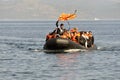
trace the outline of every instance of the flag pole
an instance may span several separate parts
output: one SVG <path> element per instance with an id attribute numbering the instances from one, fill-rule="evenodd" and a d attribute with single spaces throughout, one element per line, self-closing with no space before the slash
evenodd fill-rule
<path id="1" fill-rule="evenodd" d="M 70 30 L 70 24 L 68 20 L 67 22 L 69 27 L 68 30 Z"/>
<path id="2" fill-rule="evenodd" d="M 68 20 L 65 21 L 68 23 L 69 29 L 67 30 L 70 30 L 70 24 Z M 77 10 L 75 10 L 73 14 L 76 14 Z"/>

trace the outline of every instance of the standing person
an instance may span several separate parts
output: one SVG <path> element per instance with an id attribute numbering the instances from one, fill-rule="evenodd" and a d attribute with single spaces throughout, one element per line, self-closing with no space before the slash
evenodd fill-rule
<path id="1" fill-rule="evenodd" d="M 58 34 L 62 35 L 65 30 L 64 28 L 64 24 L 60 24 L 60 26 L 58 25 L 59 21 L 60 20 L 56 21 L 56 26 L 57 28 L 55 30 L 56 34 Z"/>
<path id="2" fill-rule="evenodd" d="M 60 24 L 60 28 L 58 29 L 60 29 L 60 33 L 61 35 L 65 32 L 64 25 L 65 24 Z"/>

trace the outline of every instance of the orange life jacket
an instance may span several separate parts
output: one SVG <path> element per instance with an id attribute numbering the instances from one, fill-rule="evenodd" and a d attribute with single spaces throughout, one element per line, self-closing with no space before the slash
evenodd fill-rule
<path id="1" fill-rule="evenodd" d="M 48 40 L 52 38 L 52 35 L 48 34 L 46 37 L 46 40 Z"/>
<path id="2" fill-rule="evenodd" d="M 61 35 L 60 37 L 65 39 L 69 38 L 65 35 Z"/>
<path id="3" fill-rule="evenodd" d="M 74 33 L 76 34 L 72 34 L 71 36 L 71 40 L 77 43 L 78 43 L 77 39 L 76 38 L 78 34 Z"/>

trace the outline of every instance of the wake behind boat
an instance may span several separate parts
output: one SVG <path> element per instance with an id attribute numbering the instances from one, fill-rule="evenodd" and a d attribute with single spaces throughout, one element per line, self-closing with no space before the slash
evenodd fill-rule
<path id="1" fill-rule="evenodd" d="M 44 48 L 44 52 L 61 52 L 78 51 L 91 50 L 96 49 L 96 46 L 94 44 L 94 37 L 91 31 L 78 31 L 78 28 L 72 28 L 68 30 L 64 28 L 64 24 L 60 24 L 60 26 L 57 24 L 61 21 L 64 21 L 75 18 L 76 16 L 76 12 L 72 14 L 68 14 L 62 13 L 58 19 L 56 23 L 56 27 L 54 31 L 53 29 L 53 32 L 48 33 L 46 36 L 46 41 L 43 48 Z"/>

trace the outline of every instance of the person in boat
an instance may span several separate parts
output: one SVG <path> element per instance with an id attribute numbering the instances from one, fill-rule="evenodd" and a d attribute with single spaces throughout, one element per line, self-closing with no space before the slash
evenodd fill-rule
<path id="1" fill-rule="evenodd" d="M 52 38 L 55 38 L 57 35 L 56 34 L 52 32 L 52 33 L 47 34 L 46 37 L 46 41 Z"/>
<path id="2" fill-rule="evenodd" d="M 63 34 L 59 36 L 61 37 L 59 38 L 70 39 L 71 39 L 71 36 L 69 31 L 68 30 L 64 30 Z"/>
<path id="3" fill-rule="evenodd" d="M 80 35 L 79 45 L 80 44 L 86 47 L 87 48 L 89 48 L 93 46 L 94 44 L 94 38 L 91 31 L 88 32 L 82 31 L 80 33 L 81 37 Z"/>
<path id="4" fill-rule="evenodd" d="M 58 25 L 59 21 L 60 20 L 56 21 L 56 29 L 52 32 L 54 33 L 62 35 L 66 29 L 64 28 L 64 24 L 61 23 L 60 26 Z"/>
<path id="5" fill-rule="evenodd" d="M 87 39 L 88 45 L 88 47 L 93 47 L 94 43 L 94 39 L 93 35 L 91 31 L 90 31 L 88 32 L 87 33 L 87 34 L 89 37 L 88 41 Z"/>
<path id="6" fill-rule="evenodd" d="M 87 32 L 83 31 L 80 32 L 79 44 L 81 44 L 81 45 L 86 47 L 87 49 L 88 47 L 88 42 L 86 41 L 90 38 L 87 36 Z"/>
<path id="7" fill-rule="evenodd" d="M 78 29 L 79 28 L 74 28 L 70 30 L 71 36 L 71 40 L 77 43 L 79 43 L 80 32 L 79 34 Z"/>
<path id="8" fill-rule="evenodd" d="M 59 32 L 60 30 L 59 34 L 61 35 L 65 32 L 64 25 L 65 24 L 60 24 Z"/>
<path id="9" fill-rule="evenodd" d="M 46 37 L 46 41 L 52 38 L 59 38 L 61 35 L 66 36 L 62 34 L 64 33 L 66 29 L 64 28 L 64 24 L 60 24 L 60 26 L 58 25 L 59 19 L 56 23 L 56 27 L 54 31 L 49 33 Z"/>

